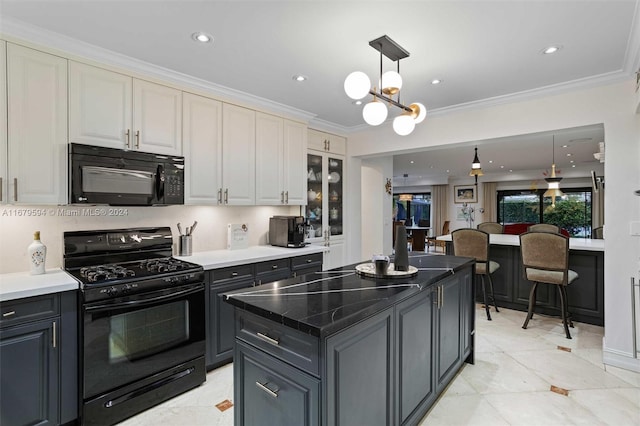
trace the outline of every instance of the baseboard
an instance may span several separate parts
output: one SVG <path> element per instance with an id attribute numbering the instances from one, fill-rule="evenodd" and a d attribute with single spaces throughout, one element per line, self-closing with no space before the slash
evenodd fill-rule
<path id="1" fill-rule="evenodd" d="M 640 372 L 640 359 L 633 357 L 631 353 L 622 352 L 617 350 L 607 349 L 604 343 L 604 337 L 603 340 L 603 362 L 604 364 L 636 372 Z"/>

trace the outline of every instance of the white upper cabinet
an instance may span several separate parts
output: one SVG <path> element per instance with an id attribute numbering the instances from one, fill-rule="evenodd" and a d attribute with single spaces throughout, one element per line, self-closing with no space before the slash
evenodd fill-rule
<path id="1" fill-rule="evenodd" d="M 169 87 L 133 78 L 129 76 L 72 61 L 69 68 L 69 122 L 70 142 L 124 149 L 132 149 L 168 155 L 182 155 L 181 137 L 182 103 L 182 91 Z"/>
<path id="2" fill-rule="evenodd" d="M 64 204 L 67 200 L 67 118 L 67 60 L 59 57 L 13 44 L 7 42 L 7 90 L 8 154 L 9 202 L 14 203 L 49 204 Z"/>
<path id="3" fill-rule="evenodd" d="M 255 111 L 230 104 L 223 103 L 222 181 L 219 189 L 222 204 L 235 205 L 255 205 L 256 132 L 255 131 L 256 115 Z"/>
<path id="4" fill-rule="evenodd" d="M 7 104 L 6 81 L 6 42 L 0 40 L 0 204 L 8 202 L 8 196 L 7 153 Z"/>
<path id="5" fill-rule="evenodd" d="M 183 147 L 185 159 L 185 204 L 217 204 L 221 202 L 218 198 L 221 186 L 222 172 L 220 161 L 222 152 L 222 102 L 188 93 L 183 93 Z"/>
<path id="6" fill-rule="evenodd" d="M 134 148 L 142 151 L 173 155 L 181 155 L 182 151 L 181 136 L 182 125 L 181 121 L 182 117 L 181 111 L 182 107 L 182 92 L 172 88 L 141 80 L 134 79 L 133 84 L 133 120 L 135 132 L 133 136 Z"/>
<path id="7" fill-rule="evenodd" d="M 256 113 L 256 205 L 281 205 L 285 204 L 296 205 L 306 204 L 306 125 L 263 113 Z"/>
<path id="8" fill-rule="evenodd" d="M 284 186 L 286 193 L 286 204 L 303 205 L 307 204 L 307 126 L 300 123 L 287 120 L 284 120 L 284 168 L 283 172 L 284 178 Z"/>
<path id="9" fill-rule="evenodd" d="M 346 138 L 339 136 L 310 129 L 308 130 L 308 148 L 313 150 L 327 152 L 342 155 L 346 155 Z"/>
<path id="10" fill-rule="evenodd" d="M 283 163 L 284 159 L 283 148 L 283 119 L 272 115 L 261 113 L 256 113 L 256 204 L 261 205 L 278 205 L 285 204 L 285 193 L 283 181 Z"/>

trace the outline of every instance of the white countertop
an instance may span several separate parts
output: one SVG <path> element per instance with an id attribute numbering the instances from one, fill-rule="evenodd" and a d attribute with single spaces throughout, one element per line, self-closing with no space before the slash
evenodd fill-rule
<path id="1" fill-rule="evenodd" d="M 201 265 L 205 270 L 240 265 L 250 263 L 273 260 L 291 257 L 302 256 L 315 253 L 321 253 L 329 249 L 323 246 L 309 245 L 302 248 L 288 248 L 266 245 L 262 246 L 253 246 L 246 249 L 228 250 L 226 249 L 201 252 L 197 252 L 190 256 L 173 256 L 179 259 Z"/>
<path id="2" fill-rule="evenodd" d="M 246 249 L 230 250 L 215 250 L 195 253 L 191 256 L 173 256 L 183 260 L 201 265 L 206 269 L 211 269 L 286 258 L 324 252 L 328 249 L 323 246 L 309 245 L 298 249 L 269 246 L 254 246 Z M 61 269 L 48 269 L 44 275 L 32 275 L 28 272 L 23 272 L 0 274 L 0 302 L 22 298 L 79 289 L 79 282 Z"/>
<path id="3" fill-rule="evenodd" d="M 41 295 L 79 289 L 79 283 L 75 278 L 60 269 L 48 269 L 45 274 L 37 275 L 32 275 L 28 272 L 21 272 L 4 274 L 0 274 L 0 302 L 5 301 Z"/>
<path id="4" fill-rule="evenodd" d="M 569 238 L 569 246 L 570 250 L 575 250 L 598 251 L 604 252 L 604 239 L 599 239 Z M 490 244 L 518 246 L 520 245 L 519 239 L 519 235 L 503 234 L 490 234 Z M 446 235 L 435 238 L 438 240 L 445 241 L 452 241 L 451 234 Z"/>

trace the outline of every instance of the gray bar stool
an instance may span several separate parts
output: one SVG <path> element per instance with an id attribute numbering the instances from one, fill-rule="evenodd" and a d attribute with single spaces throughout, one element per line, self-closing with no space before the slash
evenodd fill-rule
<path id="1" fill-rule="evenodd" d="M 483 297 L 487 318 L 490 322 L 491 319 L 487 293 L 487 289 L 485 285 L 484 277 L 487 276 L 489 280 L 491 295 L 496 312 L 499 312 L 495 298 L 491 274 L 501 267 L 497 262 L 489 260 L 489 233 L 474 229 L 466 228 L 456 230 L 452 232 L 453 251 L 455 256 L 459 256 L 475 258 L 476 261 L 475 274 L 480 276 L 482 285 Z"/>
<path id="2" fill-rule="evenodd" d="M 568 268 L 569 250 L 569 238 L 561 234 L 542 232 L 528 232 L 520 235 L 520 248 L 525 279 L 533 282 L 529 297 L 528 313 L 522 328 L 526 329 L 529 322 L 533 315 L 533 311 L 536 303 L 536 296 L 537 284 L 542 283 L 556 285 L 559 290 L 562 319 L 567 339 L 571 339 L 568 325 L 573 326 L 568 309 L 566 286 L 578 278 L 578 274 Z"/>
<path id="3" fill-rule="evenodd" d="M 502 224 L 495 222 L 484 222 L 477 225 L 477 229 L 486 232 L 490 234 L 503 234 L 504 232 L 504 228 Z"/>
<path id="4" fill-rule="evenodd" d="M 556 233 L 560 234 L 560 229 L 558 226 L 550 224 L 542 223 L 538 224 L 536 224 L 528 226 L 528 232 L 539 232 Z"/>

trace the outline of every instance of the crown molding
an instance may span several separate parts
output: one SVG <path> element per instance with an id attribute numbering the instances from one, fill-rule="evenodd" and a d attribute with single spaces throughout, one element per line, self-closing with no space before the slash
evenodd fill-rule
<path id="1" fill-rule="evenodd" d="M 217 84 L 143 61 L 69 37 L 31 25 L 12 18 L 2 17 L 1 22 L 1 36 L 9 41 L 39 46 L 48 50 L 55 50 L 59 55 L 79 61 L 88 60 L 108 66 L 116 67 L 130 72 L 155 78 L 179 86 L 185 90 L 189 89 L 207 93 L 211 96 L 232 103 L 238 103 L 258 109 L 269 111 L 291 117 L 306 122 L 314 118 L 315 114 L 286 105 Z"/>

